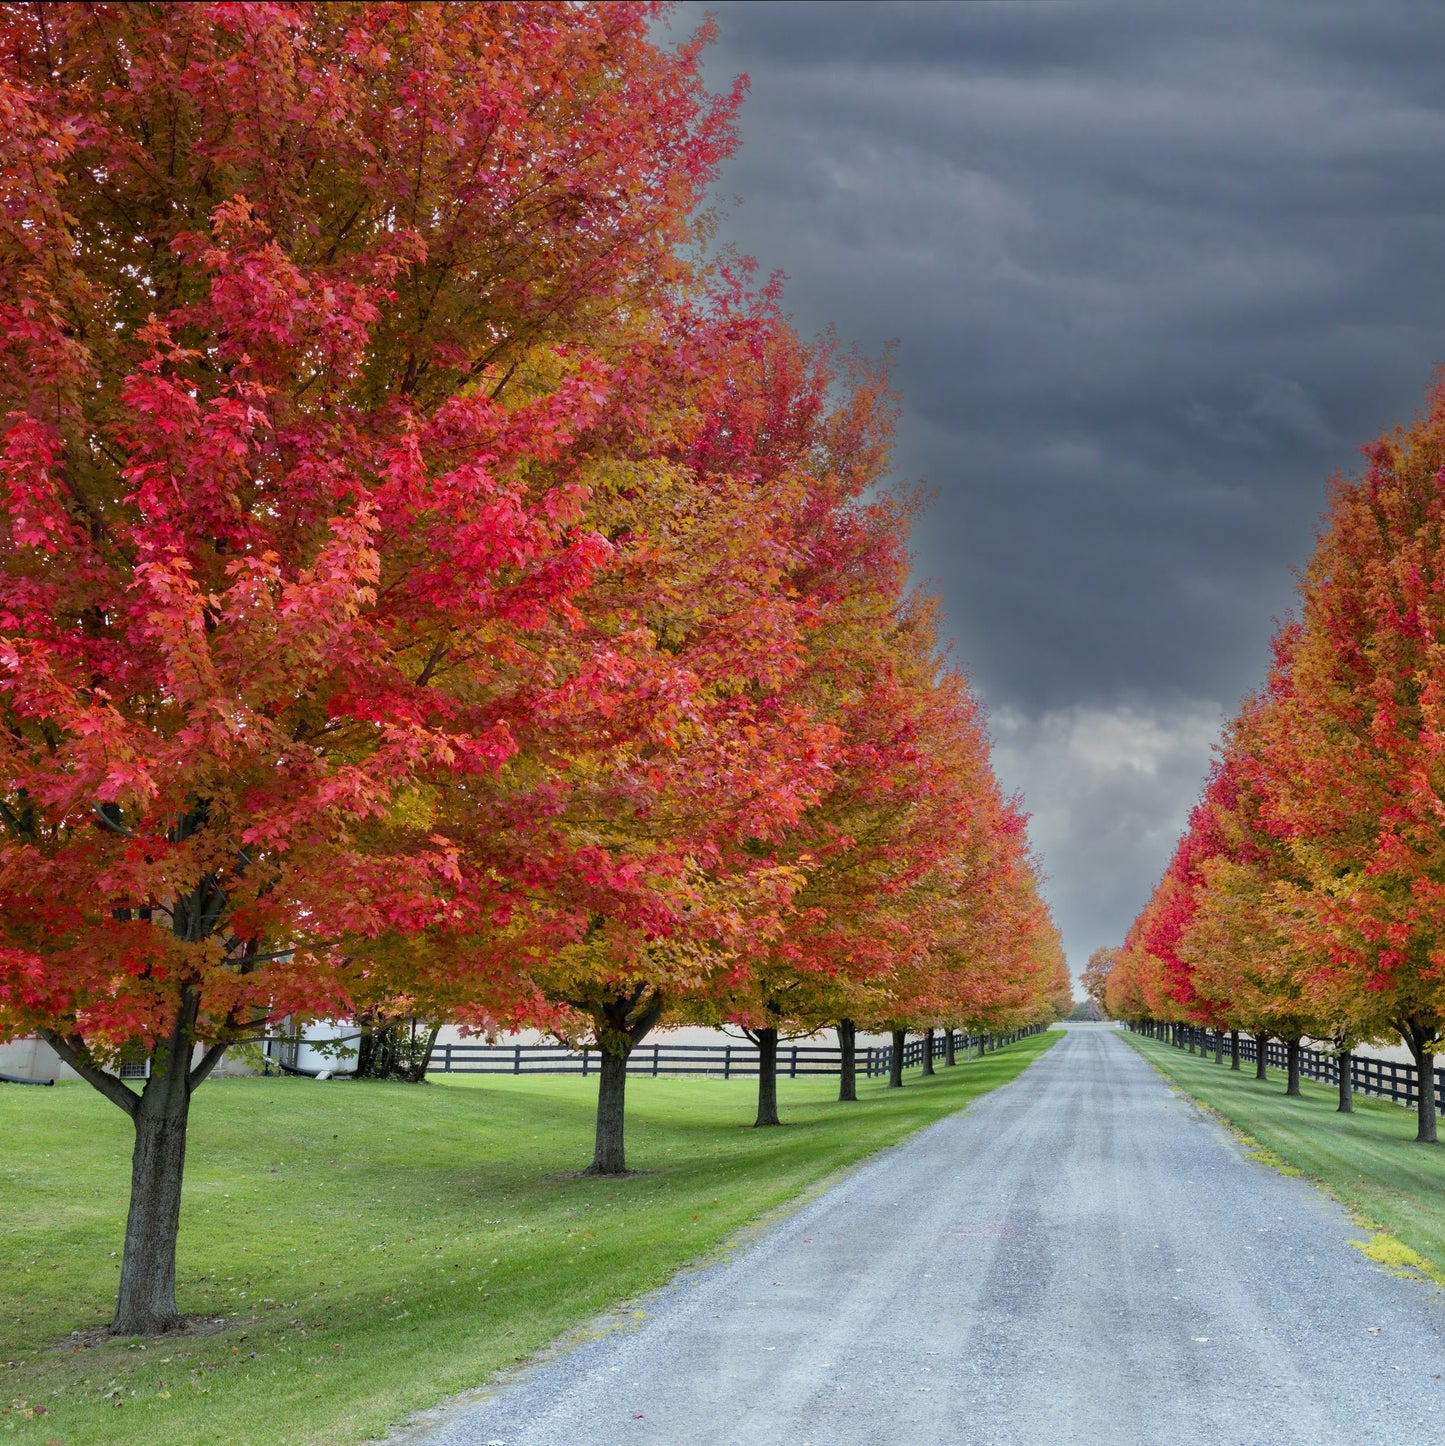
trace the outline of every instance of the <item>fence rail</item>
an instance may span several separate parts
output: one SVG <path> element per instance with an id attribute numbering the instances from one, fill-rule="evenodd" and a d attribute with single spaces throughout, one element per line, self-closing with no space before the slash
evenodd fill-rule
<path id="1" fill-rule="evenodd" d="M 465 1043 L 437 1044 L 428 1067 L 428 1074 L 596 1074 L 598 1067 L 598 1049 L 573 1050 L 565 1046 L 532 1044 L 490 1045 Z M 758 1052 L 750 1042 L 714 1046 L 659 1043 L 636 1047 L 628 1059 L 629 1075 L 703 1075 L 724 1078 L 757 1076 Z M 777 1068 L 778 1076 L 839 1075 L 843 1059 L 839 1047 L 784 1042 L 778 1046 Z M 955 1030 L 952 1035 L 955 1058 L 986 1054 L 1044 1029 L 1041 1025 L 1007 1033 L 972 1035 Z M 870 1046 L 856 1050 L 857 1071 L 865 1077 L 887 1076 L 891 1067 L 892 1046 Z M 922 1067 L 927 1041 L 921 1037 L 905 1042 L 901 1061 L 904 1068 Z M 947 1058 L 947 1035 L 937 1030 L 932 1039 L 932 1057 L 936 1061 Z"/>
<path id="2" fill-rule="evenodd" d="M 1352 1088 L 1360 1093 L 1388 1099 L 1413 1108 L 1419 1101 L 1419 1071 L 1415 1065 L 1350 1052 L 1347 1056 Z M 1231 1033 L 1226 1031 L 1216 1031 L 1194 1026 L 1157 1024 L 1135 1026 L 1131 1028 L 1190 1052 L 1231 1054 Z M 1299 1066 L 1301 1075 L 1323 1083 L 1339 1084 L 1340 1062 L 1334 1053 L 1300 1047 Z M 1284 1043 L 1271 1037 L 1266 1043 L 1265 1066 L 1287 1069 L 1288 1053 Z M 1238 1036 L 1239 1058 L 1254 1065 L 1258 1059 L 1258 1043 L 1253 1037 L 1242 1032 Z M 1445 1111 L 1445 1068 L 1433 1069 L 1437 1107 Z M 1216 1034 L 1220 1047 L 1216 1050 Z"/>

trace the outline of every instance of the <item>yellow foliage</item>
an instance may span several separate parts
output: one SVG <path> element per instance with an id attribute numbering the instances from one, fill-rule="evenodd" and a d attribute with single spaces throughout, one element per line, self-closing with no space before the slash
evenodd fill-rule
<path id="1" fill-rule="evenodd" d="M 1386 1267 L 1392 1274 L 1407 1278 L 1425 1278 L 1445 1285 L 1445 1273 L 1407 1246 L 1397 1238 L 1385 1231 L 1377 1231 L 1367 1240 L 1352 1240 L 1347 1243 L 1370 1259 Z"/>
<path id="2" fill-rule="evenodd" d="M 392 826 L 405 829 L 428 830 L 434 825 L 437 809 L 437 790 L 427 786 L 415 786 L 398 791 L 393 798 L 387 817 Z"/>

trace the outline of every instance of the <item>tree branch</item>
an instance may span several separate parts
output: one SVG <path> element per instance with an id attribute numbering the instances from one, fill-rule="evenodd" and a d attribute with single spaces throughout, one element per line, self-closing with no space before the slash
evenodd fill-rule
<path id="1" fill-rule="evenodd" d="M 106 805 L 94 805 L 93 814 L 102 825 L 108 830 L 128 838 L 135 838 L 134 834 L 123 826 L 118 820 L 111 817 L 105 812 Z"/>
<path id="2" fill-rule="evenodd" d="M 439 639 L 434 647 L 428 660 L 416 681 L 415 686 L 423 687 L 429 684 L 438 666 L 446 654 L 446 643 L 444 639 Z"/>
<path id="3" fill-rule="evenodd" d="M 188 1089 L 193 1090 L 203 1082 L 220 1062 L 232 1041 L 214 1043 L 206 1049 L 201 1058 L 189 1072 L 187 1078 Z"/>
<path id="4" fill-rule="evenodd" d="M 72 1069 L 134 1120 L 141 1098 L 117 1077 L 109 1074 L 94 1065 L 82 1037 L 78 1034 L 66 1037 L 52 1030 L 40 1029 L 39 1034 Z"/>
<path id="5" fill-rule="evenodd" d="M 293 955 L 300 949 L 321 949 L 333 947 L 342 941 L 339 938 L 314 944 L 296 944 L 270 953 L 245 955 L 236 957 L 229 957 L 224 961 L 228 964 L 244 964 L 273 961 Z"/>

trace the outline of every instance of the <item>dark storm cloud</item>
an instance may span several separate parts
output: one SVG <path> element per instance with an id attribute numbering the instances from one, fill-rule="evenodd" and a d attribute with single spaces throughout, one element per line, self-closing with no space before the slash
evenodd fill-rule
<path id="1" fill-rule="evenodd" d="M 935 579 L 963 659 L 1000 720 L 1000 766 L 1027 790 L 1072 956 L 1118 936 L 1157 873 L 1209 758 L 1198 737 L 1261 676 L 1272 619 L 1291 603 L 1290 567 L 1307 556 L 1328 473 L 1353 467 L 1358 444 L 1413 410 L 1445 348 L 1445 292 L 1437 278 L 1445 240 L 1437 177 L 1445 145 L 1445 11 L 1414 5 L 1096 3 L 715 5 L 722 34 L 708 64 L 714 84 L 750 72 L 740 151 L 718 191 L 741 199 L 725 216 L 724 237 L 790 277 L 788 300 L 805 330 L 829 323 L 874 349 L 896 336 L 905 409 L 896 458 L 901 477 L 925 476 L 937 497 L 916 539 L 919 575 Z M 1068 789 L 1050 771 L 1060 740 L 1110 717 L 1142 730 L 1170 726 L 1198 752 L 1132 771 L 1115 759 Z M 1086 885 L 1088 849 L 1114 838 L 1115 888 Z M 692 25 L 702 12 L 685 6 L 674 24 Z"/>

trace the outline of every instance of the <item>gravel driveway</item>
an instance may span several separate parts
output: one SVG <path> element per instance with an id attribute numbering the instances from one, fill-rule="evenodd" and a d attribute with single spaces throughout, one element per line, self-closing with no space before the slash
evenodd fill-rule
<path id="1" fill-rule="evenodd" d="M 395 1439 L 437 1446 L 559 1446 L 573 1442 L 822 1446 L 929 1443 L 1445 1443 L 1445 1297 L 1431 1285 L 1395 1278 L 1346 1244 L 1362 1234 L 1325 1194 L 1250 1160 L 1218 1126 L 1178 1095 L 1108 1026 L 1079 1026 L 1013 1083 L 878 1156 L 728 1261 L 688 1275 L 640 1303 L 642 1320 L 507 1379 L 493 1395 L 433 1411 Z"/>

